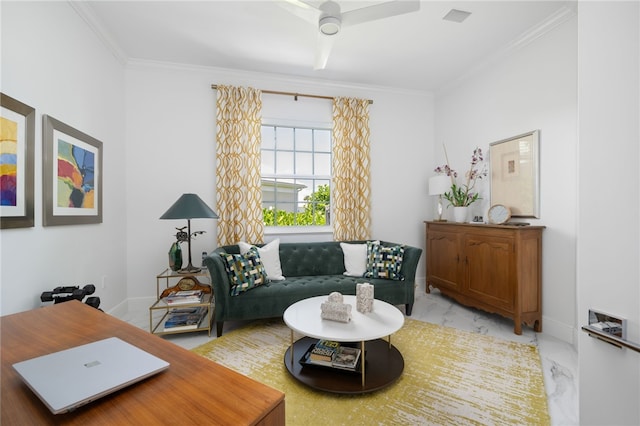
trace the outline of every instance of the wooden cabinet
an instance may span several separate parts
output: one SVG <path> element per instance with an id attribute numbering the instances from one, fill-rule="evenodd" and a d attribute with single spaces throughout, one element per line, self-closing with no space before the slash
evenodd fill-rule
<path id="1" fill-rule="evenodd" d="M 444 294 L 467 306 L 498 314 L 514 320 L 514 333 L 522 334 L 522 323 L 531 326 L 539 333 L 542 329 L 541 285 L 542 271 L 542 226 L 522 226 L 469 224 L 442 222 L 426 222 L 426 260 L 427 294 L 431 286 L 437 288 Z"/>

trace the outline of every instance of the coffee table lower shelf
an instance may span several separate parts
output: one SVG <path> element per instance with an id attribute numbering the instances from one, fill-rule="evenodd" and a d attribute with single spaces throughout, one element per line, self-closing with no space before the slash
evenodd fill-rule
<path id="1" fill-rule="evenodd" d="M 333 393 L 348 394 L 358 394 L 376 391 L 391 385 L 401 376 L 404 368 L 404 360 L 398 349 L 383 339 L 372 340 L 365 343 L 366 356 L 365 361 L 365 380 L 363 385 L 360 374 L 355 374 L 351 372 L 313 366 L 303 366 L 299 361 L 301 357 L 317 339 L 309 337 L 304 337 L 293 343 L 294 355 L 292 363 L 291 346 L 286 351 L 284 357 L 284 364 L 291 375 L 302 383 L 314 389 Z"/>

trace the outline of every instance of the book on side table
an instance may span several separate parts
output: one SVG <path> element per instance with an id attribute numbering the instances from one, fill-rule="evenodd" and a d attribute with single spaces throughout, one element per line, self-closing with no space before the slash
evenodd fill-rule
<path id="1" fill-rule="evenodd" d="M 198 328 L 202 320 L 207 315 L 207 309 L 204 307 L 195 307 L 191 308 L 178 308 L 170 310 L 164 324 L 164 331 L 178 331 L 196 329 Z"/>
<path id="2" fill-rule="evenodd" d="M 201 303 L 203 299 L 203 292 L 200 290 L 188 290 L 186 291 L 178 291 L 172 292 L 167 296 L 166 296 L 165 300 L 168 305 L 175 305 L 186 304 Z"/>

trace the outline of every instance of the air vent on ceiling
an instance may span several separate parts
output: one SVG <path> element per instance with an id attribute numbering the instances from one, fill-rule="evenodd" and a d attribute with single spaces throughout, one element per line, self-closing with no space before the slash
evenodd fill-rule
<path id="1" fill-rule="evenodd" d="M 443 20 L 446 20 L 454 22 L 461 23 L 471 15 L 471 12 L 468 12 L 460 10 L 455 9 L 451 9 L 443 18 Z"/>

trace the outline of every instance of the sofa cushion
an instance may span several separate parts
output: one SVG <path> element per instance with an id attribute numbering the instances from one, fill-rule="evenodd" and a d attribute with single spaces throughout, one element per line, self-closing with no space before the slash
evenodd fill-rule
<path id="1" fill-rule="evenodd" d="M 355 277 L 362 277 L 367 269 L 367 244 L 358 244 L 340 243 L 340 246 L 344 254 L 344 259 L 345 271 L 343 275 Z"/>
<path id="2" fill-rule="evenodd" d="M 261 247 L 257 247 L 257 249 L 269 280 L 284 280 L 285 278 L 282 273 L 279 248 L 280 246 L 280 239 L 276 239 Z M 254 246 L 245 242 L 238 242 L 239 249 L 242 254 L 247 253 Z"/>
<path id="3" fill-rule="evenodd" d="M 236 296 L 255 287 L 265 284 L 267 281 L 267 276 L 257 248 L 252 247 L 246 254 L 238 254 L 220 253 L 225 263 L 227 273 L 229 277 L 231 285 L 230 292 L 232 296 Z"/>
<path id="4" fill-rule="evenodd" d="M 367 259 L 368 257 L 367 270 L 364 275 L 366 278 L 379 278 L 395 280 L 403 280 L 402 267 L 404 252 L 404 248 L 400 245 L 388 247 L 383 246 L 377 242 L 367 242 Z"/>

